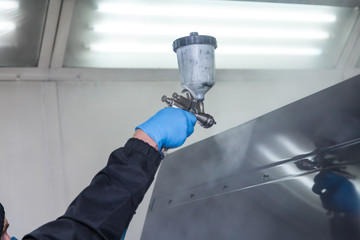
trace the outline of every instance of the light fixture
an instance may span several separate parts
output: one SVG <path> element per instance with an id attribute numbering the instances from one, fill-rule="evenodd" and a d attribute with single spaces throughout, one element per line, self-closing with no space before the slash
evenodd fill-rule
<path id="1" fill-rule="evenodd" d="M 296 30 L 292 29 L 267 27 L 268 28 L 260 27 L 262 28 L 256 27 L 251 28 L 247 27 L 232 27 L 200 25 L 196 26 L 188 24 L 170 24 L 147 24 L 145 28 L 142 22 L 108 22 L 96 24 L 92 27 L 93 31 L 101 33 L 130 35 L 141 36 L 177 36 L 179 32 L 185 32 L 195 27 L 200 32 L 204 33 L 217 32 L 217 37 L 238 38 L 251 38 L 278 39 L 295 39 L 299 40 L 304 39 L 328 39 L 330 35 L 328 32 L 320 30 Z"/>
<path id="2" fill-rule="evenodd" d="M 0 13 L 1 11 L 0 20 L 0 34 L 1 34 L 7 33 L 16 29 L 16 25 L 15 22 L 8 20 L 14 20 L 15 18 L 13 17 L 17 15 L 13 13 L 15 13 L 18 10 L 19 6 L 19 2 L 17 1 L 0 1 Z"/>
<path id="3" fill-rule="evenodd" d="M 77 0 L 75 12 L 80 13 L 73 20 L 72 28 L 69 38 L 69 44 L 65 58 L 65 66 L 74 67 L 114 67 L 127 68 L 131 67 L 140 68 L 177 68 L 176 61 L 171 45 L 173 41 L 180 37 L 188 36 L 190 32 L 197 32 L 201 35 L 208 35 L 216 37 L 218 44 L 216 51 L 216 58 L 217 68 L 275 68 L 288 69 L 333 67 L 337 63 L 356 18 L 357 12 L 353 8 L 281 3 L 232 1 L 203 1 L 199 0 L 187 1 L 171 1 L 159 0 L 150 2 L 137 0 L 129 1 L 95 0 L 96 7 L 85 0 Z M 84 22 L 89 23 L 85 27 Z M 78 46 L 84 47 L 78 50 Z"/>
<path id="4" fill-rule="evenodd" d="M 104 2 L 98 4 L 97 11 L 104 14 L 113 14 L 114 18 L 112 21 L 96 22 L 91 28 L 94 32 L 115 39 L 116 35 L 128 37 L 151 37 L 155 38 L 161 36 L 176 38 L 180 32 L 186 34 L 194 29 L 202 34 L 216 33 L 216 37 L 220 43 L 217 53 L 221 54 L 242 55 L 297 55 L 318 56 L 322 54 L 322 49 L 311 42 L 308 46 L 292 46 L 288 43 L 282 43 L 281 47 L 263 41 L 270 40 L 307 41 L 311 40 L 316 41 L 329 39 L 330 34 L 324 24 L 333 24 L 337 18 L 335 14 L 323 10 L 295 9 L 284 9 L 275 5 L 259 8 L 259 5 L 251 5 L 247 4 L 241 8 L 225 5 L 214 5 L 184 4 L 180 5 L 135 3 Z M 168 47 L 157 44 L 153 46 L 143 47 L 144 43 L 134 44 L 127 44 L 125 39 L 117 44 L 91 43 L 89 49 L 93 51 L 123 53 L 135 52 L 151 53 L 168 51 Z M 242 43 L 237 45 L 233 44 L 221 45 L 221 41 L 249 40 L 262 41 L 256 44 Z M 145 23 L 133 20 L 134 15 L 144 17 L 149 20 Z M 283 23 L 295 22 L 303 25 L 296 29 Z M 128 16 L 129 20 L 116 21 L 116 16 Z M 209 24 L 205 19 L 209 21 L 220 20 L 227 21 L 223 24 L 215 23 Z M 186 19 L 185 23 L 174 22 L 173 18 Z M 232 21 L 243 20 L 237 24 L 227 22 Z M 195 22 L 190 21 L 195 18 Z"/>
<path id="5" fill-rule="evenodd" d="M 300 12 L 295 10 L 287 11 L 281 11 L 269 8 L 269 10 L 263 9 L 256 10 L 255 8 L 250 8 L 234 9 L 230 7 L 207 6 L 195 5 L 172 5 L 168 6 L 164 5 L 139 4 L 117 3 L 99 3 L 97 10 L 100 12 L 127 15 L 154 16 L 194 18 L 229 19 L 241 19 L 267 21 L 283 21 L 306 22 L 335 22 L 337 17 L 333 14 L 321 13 L 312 12 L 314 13 Z"/>
<path id="6" fill-rule="evenodd" d="M 15 1 L 0 1 L 0 10 L 17 10 L 19 7 L 19 2 Z"/>
<path id="7" fill-rule="evenodd" d="M 236 46 L 226 46 L 222 48 L 219 48 L 217 53 L 219 54 L 246 55 L 310 55 L 314 56 L 322 54 L 322 50 L 317 48 L 295 47 L 285 47 L 263 46 L 240 46 L 242 47 Z"/>
<path id="8" fill-rule="evenodd" d="M 16 0 L 0 0 L 0 67 L 35 67 L 38 65 L 40 53 L 40 49 L 42 42 L 43 33 L 49 1 L 47 0 L 28 0 L 24 1 Z"/>
<path id="9" fill-rule="evenodd" d="M 16 26 L 14 22 L 0 22 L 0 31 L 11 31 L 15 29 L 16 27 Z"/>
<path id="10" fill-rule="evenodd" d="M 88 46 L 90 50 L 100 52 L 124 53 L 167 53 L 172 50 L 170 49 L 168 45 L 154 44 L 149 44 L 145 45 L 141 43 L 127 43 L 123 44 L 107 42 L 103 42 L 105 43 L 101 43 L 91 44 Z"/>
<path id="11" fill-rule="evenodd" d="M 217 54 L 243 55 L 321 55 L 322 53 L 321 49 L 313 48 L 287 48 L 267 46 L 249 47 L 228 46 L 217 49 Z M 141 43 L 128 43 L 122 44 L 111 42 L 106 42 L 102 43 L 90 44 L 88 47 L 91 51 L 117 53 L 167 53 L 172 50 L 168 44 L 149 44 L 145 45 Z"/>

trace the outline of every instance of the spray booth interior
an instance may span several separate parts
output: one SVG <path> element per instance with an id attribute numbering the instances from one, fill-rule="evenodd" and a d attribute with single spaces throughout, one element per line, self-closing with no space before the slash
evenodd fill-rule
<path id="1" fill-rule="evenodd" d="M 179 150 L 171 150 L 162 163 L 157 176 L 129 226 L 126 239 L 136 240 L 217 239 L 356 239 L 359 229 L 360 151 L 360 94 L 360 37 L 359 0 L 267 0 L 259 1 L 203 0 L 181 1 L 175 0 L 137 1 L 91 0 L 0 0 L 0 179 L 1 199 L 11 224 L 10 233 L 20 237 L 41 225 L 60 216 L 75 197 L 105 165 L 109 154 L 115 149 L 124 145 L 134 132 L 134 128 L 167 104 L 161 102 L 161 96 L 182 91 L 176 56 L 172 48 L 173 41 L 194 32 L 215 37 L 217 41 L 215 52 L 215 86 L 206 94 L 204 102 L 205 111 L 214 117 L 217 123 L 207 130 L 197 124 L 194 133 Z"/>

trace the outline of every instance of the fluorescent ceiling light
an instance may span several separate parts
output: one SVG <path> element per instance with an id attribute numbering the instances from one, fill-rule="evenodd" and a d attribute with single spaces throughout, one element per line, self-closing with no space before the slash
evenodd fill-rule
<path id="1" fill-rule="evenodd" d="M 98 43 L 94 44 L 90 44 L 88 47 L 91 51 L 100 52 L 124 53 L 167 53 L 171 52 L 171 46 L 158 44 L 151 44 L 137 43 L 139 44 L 134 43 L 130 44 L 108 43 Z"/>
<path id="2" fill-rule="evenodd" d="M 19 2 L 15 1 L 0 1 L 0 10 L 15 10 L 19 8 Z"/>
<path id="3" fill-rule="evenodd" d="M 99 42 L 93 42 L 88 46 L 91 51 L 122 53 L 170 53 L 171 45 L 167 44 L 148 45 L 145 41 L 141 42 L 143 36 L 156 40 L 158 37 L 162 37 L 161 43 L 167 38 L 170 43 L 180 34 L 184 36 L 192 31 L 196 31 L 203 35 L 215 35 L 219 42 L 238 42 L 238 45 L 220 45 L 216 53 L 227 55 L 277 55 L 317 56 L 322 54 L 322 49 L 313 47 L 319 45 L 316 41 L 330 39 L 330 33 L 324 29 L 337 20 L 335 15 L 322 9 L 303 9 L 297 10 L 287 8 L 271 7 L 264 6 L 259 8 L 246 5 L 239 8 L 215 5 L 161 5 L 138 3 L 114 3 L 99 3 L 97 11 L 104 13 L 117 13 L 110 17 L 114 20 L 94 23 L 90 28 L 101 37 Z M 283 45 L 280 47 L 265 43 L 257 40 L 283 40 Z M 126 44 L 118 44 L 116 39 L 123 43 L 125 38 L 137 39 L 138 43 Z M 307 44 L 300 47 L 291 47 L 290 41 L 302 41 Z M 296 28 L 287 26 L 284 22 L 296 22 Z M 239 42 L 240 39 L 256 40 L 252 43 Z M 228 21 L 233 19 L 242 19 L 238 22 Z M 135 16 L 140 16 L 144 21 L 139 21 Z M 274 21 L 269 27 L 269 21 Z M 320 22 L 330 24 L 316 24 Z M 180 21 L 184 18 L 188 21 Z M 223 19 L 220 23 L 217 19 Z M 179 25 L 179 21 L 185 23 Z M 202 18 L 199 22 L 197 18 Z M 209 20 L 204 21 L 205 17 Z M 288 40 L 288 44 L 284 40 Z"/>
<path id="4" fill-rule="evenodd" d="M 259 47 L 253 46 L 240 46 L 242 47 L 236 46 L 223 46 L 225 47 L 220 47 L 218 48 L 216 53 L 218 54 L 245 55 L 275 55 L 273 56 L 280 55 L 320 55 L 322 54 L 322 50 L 317 48 L 295 47 L 283 47 L 261 46 L 257 46 Z"/>
<path id="5" fill-rule="evenodd" d="M 16 28 L 16 24 L 12 22 L 0 22 L 0 31 L 11 31 L 15 29 Z"/>
<path id="6" fill-rule="evenodd" d="M 294 48 L 263 46 L 256 47 L 252 46 L 248 47 L 228 46 L 226 47 L 220 47 L 216 51 L 217 54 L 225 54 L 254 55 L 321 55 L 322 52 L 321 49 L 313 48 Z M 150 44 L 140 43 L 124 44 L 104 42 L 105 43 L 101 43 L 91 44 L 87 47 L 92 51 L 99 52 L 128 53 L 167 53 L 171 52 L 171 47 L 167 44 Z"/>
<path id="7" fill-rule="evenodd" d="M 224 37 L 239 38 L 254 38 L 277 39 L 328 39 L 330 35 L 328 32 L 319 30 L 297 30 L 274 28 L 271 27 L 267 28 L 259 28 L 231 27 L 217 26 L 199 25 L 201 26 L 187 25 L 161 24 L 149 24 L 129 22 L 117 22 L 115 23 L 108 23 L 96 24 L 92 27 L 95 32 L 103 33 L 118 34 L 141 36 L 178 36 L 180 32 L 187 32 L 191 29 L 196 29 L 199 33 L 215 32 L 218 38 Z"/>
<path id="8" fill-rule="evenodd" d="M 331 67 L 335 66 L 359 13 L 352 8 L 314 5 L 263 2 L 253 1 L 207 1 L 202 0 L 180 1 L 159 0 L 155 1 L 133 0 L 95 0 L 96 8 L 86 0 L 77 0 L 76 11 L 80 13 L 73 21 L 69 38 L 69 47 L 66 54 L 64 65 L 69 66 L 136 68 L 176 68 L 176 61 L 169 61 L 173 58 L 172 43 L 175 39 L 186 36 L 191 32 L 197 32 L 201 35 L 215 36 L 218 42 L 217 55 L 217 67 L 235 69 L 239 68 L 248 69 L 307 69 Z"/>
<path id="9" fill-rule="evenodd" d="M 111 3 L 98 4 L 98 11 L 100 12 L 127 15 L 153 16 L 194 18 L 225 19 L 244 19 L 253 20 L 276 21 L 307 22 L 336 22 L 336 17 L 334 14 L 318 12 L 311 13 L 291 10 L 287 11 L 282 11 L 275 9 L 264 10 L 248 9 L 237 9 L 214 6 L 214 7 L 190 5 L 188 6 L 184 5 L 174 6 L 175 5 L 167 6 L 165 5 L 157 6 L 142 4 L 133 4 Z"/>

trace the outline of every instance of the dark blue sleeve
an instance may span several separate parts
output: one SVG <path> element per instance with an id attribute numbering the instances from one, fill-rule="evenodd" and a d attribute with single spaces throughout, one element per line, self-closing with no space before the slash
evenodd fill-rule
<path id="1" fill-rule="evenodd" d="M 147 144 L 140 140 L 132 138 L 127 142 L 125 146 L 114 151 L 110 156 L 106 167 L 95 176 L 89 186 L 82 191 L 71 204 L 64 215 L 52 222 L 47 223 L 24 237 L 23 239 L 40 239 L 44 240 L 48 239 L 57 240 L 84 239 L 88 240 L 109 239 L 121 239 L 122 234 L 126 229 L 143 197 L 153 180 L 161 160 L 161 156 L 159 152 Z"/>

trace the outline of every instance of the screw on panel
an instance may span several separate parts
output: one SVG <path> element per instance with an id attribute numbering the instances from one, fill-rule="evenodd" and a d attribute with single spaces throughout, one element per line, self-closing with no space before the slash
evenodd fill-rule
<path id="1" fill-rule="evenodd" d="M 223 189 L 224 192 L 228 187 L 227 185 L 226 185 L 224 185 L 222 189 Z"/>
<path id="2" fill-rule="evenodd" d="M 262 179 L 264 181 L 268 179 L 269 178 L 269 174 L 263 174 Z"/>
<path id="3" fill-rule="evenodd" d="M 169 199 L 168 204 L 171 204 L 172 202 L 172 200 L 170 200 Z"/>
<path id="4" fill-rule="evenodd" d="M 190 194 L 190 198 L 193 198 L 195 195 L 196 194 Z"/>

